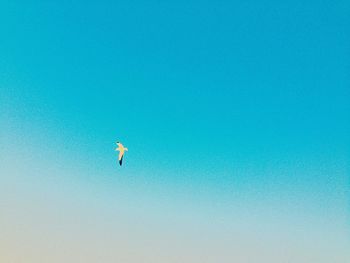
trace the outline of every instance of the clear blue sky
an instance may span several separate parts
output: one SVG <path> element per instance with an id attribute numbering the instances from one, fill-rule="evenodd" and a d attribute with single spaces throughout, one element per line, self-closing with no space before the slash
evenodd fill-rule
<path id="1" fill-rule="evenodd" d="M 150 222 L 159 221 L 158 232 L 162 233 L 171 220 L 178 223 L 179 228 L 200 222 L 216 233 L 243 229 L 241 235 L 250 240 L 267 240 L 272 236 L 271 247 L 278 241 L 279 232 L 291 244 L 288 256 L 265 255 L 260 262 L 278 262 L 295 259 L 299 262 L 308 262 L 296 244 L 304 240 L 306 249 L 318 260 L 341 262 L 350 255 L 343 249 L 349 242 L 349 217 L 350 47 L 350 3 L 345 1 L 250 1 L 124 1 L 47 1 L 3 1 L 0 5 L 0 125 L 2 166 L 0 180 L 6 190 L 1 194 L 9 207 L 35 209 L 22 203 L 40 193 L 48 200 L 56 200 L 63 210 L 71 198 L 76 198 L 76 206 L 80 208 L 89 202 L 112 222 L 116 216 L 107 211 L 121 208 L 129 217 L 148 218 Z M 117 166 L 114 142 L 119 140 L 129 149 L 122 168 Z M 222 256 L 222 262 L 240 261 L 223 248 L 223 252 L 214 251 Z M 194 262 L 198 258 L 195 250 L 187 256 Z M 193 232 L 193 244 L 202 239 Z M 300 231 L 294 244 L 293 233 L 296 229 Z M 327 246 L 327 236 L 332 240 L 332 247 Z M 99 217 L 93 222 L 104 224 Z M 27 222 L 29 228 L 39 227 Z M 94 214 L 90 210 L 81 216 Z M 48 223 L 48 236 L 52 229 Z M 79 208 L 74 215 L 79 218 Z M 10 194 L 17 191 L 16 198 Z"/>

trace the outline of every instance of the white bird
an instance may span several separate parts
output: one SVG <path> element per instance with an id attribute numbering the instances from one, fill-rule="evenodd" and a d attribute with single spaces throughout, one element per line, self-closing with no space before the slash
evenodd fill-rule
<path id="1" fill-rule="evenodd" d="M 115 151 L 119 151 L 119 155 L 118 160 L 121 167 L 123 159 L 123 158 L 125 150 L 126 151 L 128 151 L 128 148 L 124 147 L 120 142 L 116 142 L 116 143 L 118 146 L 119 147 L 115 149 Z"/>

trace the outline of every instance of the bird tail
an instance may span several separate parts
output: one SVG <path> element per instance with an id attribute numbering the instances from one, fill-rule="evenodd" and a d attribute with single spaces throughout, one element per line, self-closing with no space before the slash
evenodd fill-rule
<path id="1" fill-rule="evenodd" d="M 122 165 L 123 157 L 123 155 L 119 161 L 120 167 Z"/>

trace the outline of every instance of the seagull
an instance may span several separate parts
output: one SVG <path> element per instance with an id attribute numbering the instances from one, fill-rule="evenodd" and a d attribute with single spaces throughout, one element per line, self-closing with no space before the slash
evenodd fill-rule
<path id="1" fill-rule="evenodd" d="M 125 150 L 126 151 L 128 151 L 128 148 L 124 147 L 120 142 L 116 142 L 116 143 L 118 146 L 119 147 L 115 149 L 115 151 L 119 151 L 119 156 L 118 158 L 120 166 L 122 165 L 122 162 Z"/>

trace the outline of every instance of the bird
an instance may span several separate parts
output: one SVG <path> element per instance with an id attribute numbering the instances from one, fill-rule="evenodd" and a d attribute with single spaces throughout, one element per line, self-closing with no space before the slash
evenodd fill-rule
<path id="1" fill-rule="evenodd" d="M 128 151 L 128 148 L 124 147 L 118 140 L 116 143 L 118 146 L 115 150 L 115 151 L 119 151 L 119 155 L 118 160 L 121 167 L 123 159 L 123 158 L 125 150 L 126 151 Z"/>

